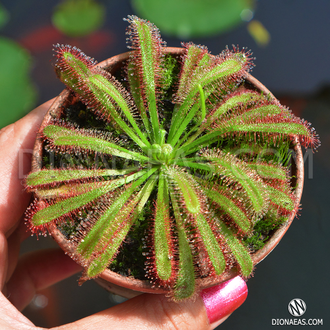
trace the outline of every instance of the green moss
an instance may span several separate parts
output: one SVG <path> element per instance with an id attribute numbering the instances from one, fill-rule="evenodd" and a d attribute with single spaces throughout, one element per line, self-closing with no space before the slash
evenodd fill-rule
<path id="1" fill-rule="evenodd" d="M 288 218 L 283 216 L 280 217 L 277 215 L 275 209 L 267 213 L 261 220 L 257 222 L 253 228 L 253 232 L 251 236 L 245 237 L 242 241 L 249 250 L 253 252 L 260 250 L 265 244 L 270 237 L 273 232 L 277 230 L 280 226 L 288 220 Z"/>

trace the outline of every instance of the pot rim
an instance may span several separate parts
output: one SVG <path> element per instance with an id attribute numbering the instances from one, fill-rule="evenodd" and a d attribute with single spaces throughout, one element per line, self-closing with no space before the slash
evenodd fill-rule
<path id="1" fill-rule="evenodd" d="M 296 179 L 296 187 L 294 192 L 296 197 L 294 209 L 289 216 L 288 220 L 278 228 L 264 246 L 259 250 L 251 254 L 252 260 L 255 266 L 270 254 L 280 241 L 289 228 L 295 217 L 300 204 L 303 189 L 304 175 L 304 168 L 302 150 L 299 142 L 296 137 L 293 143 L 295 155 Z M 142 293 L 154 293 L 165 294 L 169 292 L 169 289 L 161 288 L 155 286 L 147 280 L 141 280 L 121 275 L 106 268 L 96 280 L 102 286 L 121 295 L 129 297 Z M 68 89 L 64 89 L 55 100 L 44 117 L 39 132 L 46 126 L 51 119 L 57 116 L 56 110 L 61 108 L 66 102 L 70 102 L 72 94 Z M 228 280 L 238 275 L 239 271 L 235 267 L 218 276 L 210 278 L 196 279 L 196 285 L 201 289 L 207 288 Z M 127 60 L 131 52 L 130 51 L 113 56 L 95 65 L 111 72 L 120 66 L 123 61 Z M 71 256 L 73 253 L 73 249 L 70 243 L 55 225 L 49 227 L 49 233 L 63 250 Z M 42 139 L 38 133 L 34 146 L 32 160 L 32 172 L 41 168 L 42 150 Z M 248 73 L 245 80 L 264 93 L 277 101 L 273 94 L 259 81 Z M 164 52 L 180 56 L 184 53 L 184 48 L 174 47 L 166 47 Z M 125 287 L 129 291 L 133 290 L 133 294 L 125 292 Z"/>

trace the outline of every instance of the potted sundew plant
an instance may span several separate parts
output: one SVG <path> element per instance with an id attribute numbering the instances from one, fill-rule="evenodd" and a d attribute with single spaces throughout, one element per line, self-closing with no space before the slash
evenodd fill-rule
<path id="1" fill-rule="evenodd" d="M 26 212 L 26 222 L 33 233 L 51 233 L 71 257 L 85 268 L 80 282 L 93 278 L 104 278 L 113 273 L 115 283 L 128 287 L 130 282 L 141 283 L 132 289 L 144 292 L 165 292 L 177 301 L 191 297 L 201 288 L 217 283 L 237 274 L 249 278 L 255 266 L 278 242 L 297 212 L 302 188 L 302 160 L 300 146 L 316 148 L 319 144 L 318 137 L 308 123 L 292 114 L 290 110 L 280 104 L 268 90 L 248 73 L 253 65 L 250 52 L 233 47 L 213 57 L 204 46 L 187 43 L 181 48 L 167 48 L 156 27 L 152 23 L 129 15 L 128 41 L 131 51 L 98 64 L 78 49 L 67 45 L 55 45 L 56 74 L 67 87 L 54 103 L 45 118 L 38 135 L 31 172 L 25 180 L 29 191 L 34 193 L 35 199 Z M 292 149 L 298 156 L 297 166 L 290 158 Z"/>

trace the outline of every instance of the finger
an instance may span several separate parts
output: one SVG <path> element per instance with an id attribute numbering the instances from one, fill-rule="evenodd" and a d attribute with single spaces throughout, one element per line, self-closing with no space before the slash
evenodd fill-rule
<path id="1" fill-rule="evenodd" d="M 7 233 L 13 229 L 27 206 L 30 198 L 29 194 L 25 193 L 22 183 L 22 179 L 30 169 L 32 151 L 37 132 L 43 117 L 54 100 L 50 100 L 37 108 L 18 121 L 0 130 L 0 160 L 1 158 L 0 171 L 1 182 L 0 189 L 0 231 Z"/>
<path id="2" fill-rule="evenodd" d="M 243 303 L 247 296 L 247 287 L 245 281 L 238 277 L 226 282 L 209 289 L 203 290 L 201 294 L 197 296 L 195 300 L 189 300 L 179 303 L 174 302 L 162 295 L 143 294 L 109 309 L 70 324 L 60 327 L 61 330 L 70 329 L 76 329 L 83 330 L 92 329 L 94 330 L 111 328 L 120 330 L 132 328 L 137 329 L 166 329 L 195 330 L 213 329 L 222 322 L 236 309 Z"/>
<path id="3" fill-rule="evenodd" d="M 12 276 L 6 286 L 5 294 L 12 303 L 17 309 L 22 310 L 31 300 L 37 291 L 43 289 L 56 283 L 82 270 L 81 267 L 69 257 L 60 249 L 47 249 L 25 254 L 21 258 Z"/>
<path id="4" fill-rule="evenodd" d="M 220 324 L 231 314 L 240 306 L 243 304 L 247 297 L 248 289 L 246 283 L 239 275 L 229 280 L 216 286 L 215 286 L 202 290 L 201 294 L 206 310 L 209 321 L 212 326 L 211 329 L 216 328 Z"/>
<path id="5" fill-rule="evenodd" d="M 195 301 L 189 300 L 183 303 L 177 303 L 171 301 L 163 295 L 144 294 L 127 301 L 114 307 L 78 321 L 73 324 L 80 330 L 94 329 L 131 329 L 169 329 L 192 330 L 197 329 L 199 330 L 210 329 L 209 324 L 202 299 L 199 296 Z M 62 329 L 71 329 L 71 325 L 67 325 Z"/>
<path id="6" fill-rule="evenodd" d="M 8 259 L 7 266 L 7 268 L 6 283 L 12 275 L 17 265 L 17 263 L 20 251 L 20 246 L 23 241 L 31 234 L 25 223 L 21 221 L 15 231 L 7 238 L 8 246 L 8 253 L 6 254 Z M 5 256 L 4 252 L 2 255 Z"/>
<path id="7" fill-rule="evenodd" d="M 4 295 L 0 292 L 0 302 L 1 310 L 0 325 L 0 329 L 5 330 L 14 330 L 18 329 L 21 330 L 27 330 L 36 329 L 31 321 L 29 320 L 22 314 L 8 301 Z"/>

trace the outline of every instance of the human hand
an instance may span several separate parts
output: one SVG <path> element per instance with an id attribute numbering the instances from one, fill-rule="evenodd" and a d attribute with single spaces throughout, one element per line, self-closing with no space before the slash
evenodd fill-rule
<path id="1" fill-rule="evenodd" d="M 19 312 L 29 303 L 37 291 L 47 287 L 80 271 L 82 269 L 60 249 L 42 250 L 27 254 L 19 258 L 19 248 L 22 241 L 29 236 L 23 220 L 23 214 L 30 201 L 30 195 L 23 190 L 22 179 L 30 170 L 32 151 L 37 132 L 43 117 L 53 101 L 52 99 L 37 108 L 14 124 L 8 126 L 0 131 L 0 176 L 1 180 L 0 193 L 0 328 L 4 330 L 11 329 L 37 329 L 32 322 Z M 190 300 L 180 303 L 172 302 L 162 295 L 144 294 L 111 308 L 58 328 L 63 330 L 76 329 L 104 329 L 108 327 L 119 329 L 126 329 L 131 327 L 137 329 L 213 329 L 220 324 L 237 308 L 243 303 L 247 295 L 247 287 L 244 281 L 239 277 L 235 278 L 217 286 L 204 290 L 194 301 Z"/>

